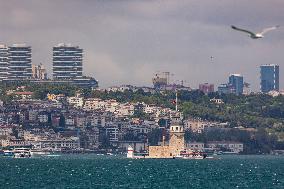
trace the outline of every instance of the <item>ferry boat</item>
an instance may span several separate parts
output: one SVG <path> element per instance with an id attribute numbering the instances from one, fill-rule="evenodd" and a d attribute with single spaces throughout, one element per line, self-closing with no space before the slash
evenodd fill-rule
<path id="1" fill-rule="evenodd" d="M 13 155 L 14 153 L 13 157 L 16 158 L 31 158 L 31 150 L 27 148 L 15 148 L 13 151 Z"/>

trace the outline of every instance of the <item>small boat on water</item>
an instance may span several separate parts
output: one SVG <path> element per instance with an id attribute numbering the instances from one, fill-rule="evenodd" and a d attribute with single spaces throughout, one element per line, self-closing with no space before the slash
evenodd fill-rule
<path id="1" fill-rule="evenodd" d="M 14 155 L 13 151 L 11 150 L 3 150 L 3 156 L 8 157 L 13 157 Z"/>
<path id="2" fill-rule="evenodd" d="M 45 156 L 49 157 L 58 157 L 62 155 L 59 154 L 49 154 Z"/>
<path id="3" fill-rule="evenodd" d="M 175 157 L 175 158 L 180 159 L 203 159 L 208 158 L 207 154 L 203 152 L 199 151 L 185 150 L 184 150 L 180 152 L 180 155 Z"/>
<path id="4" fill-rule="evenodd" d="M 31 155 L 34 156 L 48 155 L 51 153 L 49 151 L 45 151 L 37 149 L 32 149 L 31 151 Z"/>

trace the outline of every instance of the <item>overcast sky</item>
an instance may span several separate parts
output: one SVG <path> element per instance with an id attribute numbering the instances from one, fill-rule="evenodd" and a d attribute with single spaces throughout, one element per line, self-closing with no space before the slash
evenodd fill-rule
<path id="1" fill-rule="evenodd" d="M 226 83 L 230 73 L 238 73 L 243 75 L 245 81 L 251 84 L 251 90 L 259 91 L 259 65 L 264 64 L 280 64 L 280 87 L 284 89 L 284 76 L 283 71 L 284 67 L 284 0 L 259 0 L 255 1 L 239 0 L 139 0 L 0 0 L 0 42 L 9 45 L 13 43 L 25 43 L 32 46 L 32 58 L 33 64 L 43 63 L 47 68 L 51 77 L 52 65 L 52 46 L 64 42 L 79 46 L 84 49 L 83 71 L 85 75 L 93 76 L 98 80 L 101 87 L 105 87 L 123 84 L 130 84 L 140 86 L 152 86 L 151 79 L 157 71 L 169 71 L 174 74 L 171 81 L 184 80 L 186 85 L 197 89 L 199 83 L 207 82 L 216 84 Z M 267 34 L 264 39 L 254 40 L 249 38 L 246 34 L 232 30 L 231 25 L 247 28 L 253 31 L 258 31 L 265 27 L 277 25 L 283 26 L 278 29 Z"/>

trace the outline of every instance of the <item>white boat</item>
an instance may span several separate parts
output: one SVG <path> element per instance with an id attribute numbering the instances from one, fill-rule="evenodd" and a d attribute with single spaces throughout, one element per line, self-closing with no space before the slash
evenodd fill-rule
<path id="1" fill-rule="evenodd" d="M 14 156 L 12 157 L 17 158 L 31 158 L 31 150 L 27 148 L 16 148 L 13 150 Z"/>
<path id="2" fill-rule="evenodd" d="M 14 156 L 14 154 L 12 150 L 4 150 L 3 152 L 3 156 L 5 156 L 9 157 Z"/>
<path id="3" fill-rule="evenodd" d="M 58 157 L 62 155 L 59 154 L 49 154 L 45 156 L 49 157 Z"/>
<path id="4" fill-rule="evenodd" d="M 181 159 L 203 159 L 208 158 L 206 153 L 198 151 L 186 150 L 182 150 L 184 151 L 181 151 L 179 156 L 174 157 L 174 158 Z"/>
<path id="5" fill-rule="evenodd" d="M 36 149 L 32 149 L 31 151 L 31 155 L 34 156 L 46 155 L 50 154 L 50 152 Z"/>

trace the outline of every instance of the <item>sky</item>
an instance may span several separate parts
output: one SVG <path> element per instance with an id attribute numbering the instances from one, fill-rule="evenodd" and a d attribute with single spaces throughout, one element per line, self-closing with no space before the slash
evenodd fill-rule
<path id="1" fill-rule="evenodd" d="M 155 73 L 167 71 L 172 73 L 170 82 L 180 83 L 183 79 L 185 85 L 194 88 L 198 88 L 198 84 L 206 82 L 215 84 L 215 89 L 219 84 L 228 82 L 229 75 L 233 73 L 243 74 L 245 82 L 251 83 L 251 91 L 259 91 L 260 75 L 259 66 L 263 64 L 278 64 L 280 68 L 280 88 L 284 90 L 284 13 L 284 0 L 261 0 L 255 1 L 237 0 L 123 0 L 0 0 L 0 43 L 10 45 L 14 43 L 25 43 L 32 46 L 32 64 L 43 63 L 51 76 L 52 74 L 52 47 L 60 43 L 70 43 L 84 49 L 83 71 L 85 75 L 95 77 L 99 82 L 100 87 L 104 88 L 124 84 L 129 84 L 139 86 L 152 86 L 152 78 Z M 253 40 L 243 33 L 232 30 L 231 25 L 237 26 L 255 31 L 260 31 L 264 28 L 276 25 L 280 25 L 279 29 L 270 32 L 262 39 Z"/>

